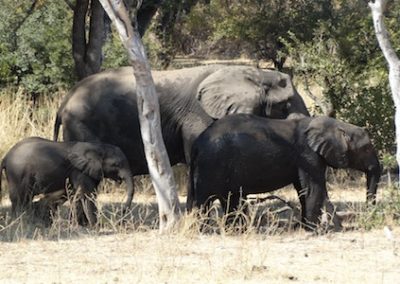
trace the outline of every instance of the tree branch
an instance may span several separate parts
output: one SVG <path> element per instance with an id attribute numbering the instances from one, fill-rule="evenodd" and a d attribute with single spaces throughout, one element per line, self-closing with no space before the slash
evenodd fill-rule
<path id="1" fill-rule="evenodd" d="M 29 8 L 26 12 L 26 15 L 22 18 L 20 22 L 18 22 L 12 31 L 12 33 L 14 36 L 13 44 L 15 51 L 17 48 L 17 38 L 18 40 L 17 33 L 18 31 L 29 17 L 32 14 L 36 7 L 38 2 L 37 0 L 34 0 Z"/>
<path id="2" fill-rule="evenodd" d="M 390 42 L 388 32 L 384 24 L 383 12 L 384 12 L 386 8 L 387 2 L 386 0 L 375 0 L 375 2 L 368 2 L 371 9 L 373 18 L 376 35 L 378 42 L 385 57 L 389 65 L 393 64 L 397 65 L 399 64 L 399 60 Z"/>

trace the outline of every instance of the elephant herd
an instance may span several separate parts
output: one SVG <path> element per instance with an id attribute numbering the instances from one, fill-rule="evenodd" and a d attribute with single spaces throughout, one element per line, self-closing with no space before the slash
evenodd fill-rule
<path id="1" fill-rule="evenodd" d="M 317 224 L 324 204 L 329 201 L 325 183 L 325 167 L 357 169 L 367 174 L 367 198 L 374 203 L 380 175 L 379 160 L 366 131 L 359 127 L 329 117 L 310 117 L 303 101 L 288 75 L 277 71 L 263 70 L 248 66 L 208 65 L 204 66 L 165 71 L 152 71 L 160 106 L 162 133 L 171 164 L 184 163 L 190 167 L 190 183 L 187 199 L 187 210 L 197 207 L 206 210 L 215 199 L 219 200 L 225 212 L 231 212 L 238 208 L 240 197 L 249 194 L 273 191 L 292 183 L 299 196 L 302 212 L 302 222 L 312 225 Z M 70 183 L 74 193 L 80 196 L 77 215 L 79 223 L 93 225 L 96 221 L 96 188 L 103 177 L 126 182 L 128 190 L 126 206 L 130 206 L 135 188 L 131 177 L 148 173 L 140 131 L 136 98 L 136 88 L 131 66 L 94 74 L 76 84 L 64 99 L 59 108 L 55 120 L 53 141 L 35 137 L 25 139 L 13 146 L 3 159 L 0 170 L 5 172 L 9 187 L 13 216 L 30 207 L 35 195 L 44 194 L 46 210 L 51 210 L 66 200 L 66 180 Z M 61 125 L 63 129 L 63 142 L 57 142 Z"/>

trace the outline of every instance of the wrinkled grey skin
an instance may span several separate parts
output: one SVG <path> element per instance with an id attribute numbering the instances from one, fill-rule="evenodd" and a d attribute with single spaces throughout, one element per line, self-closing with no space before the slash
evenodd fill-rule
<path id="1" fill-rule="evenodd" d="M 56 197 L 61 200 L 54 200 L 58 205 L 66 200 L 66 180 L 68 179 L 73 188 L 81 191 L 81 202 L 77 203 L 78 208 L 77 213 L 78 220 L 81 225 L 92 225 L 96 223 L 96 207 L 95 203 L 96 189 L 102 178 L 108 178 L 118 181 L 125 181 L 127 185 L 128 195 L 126 206 L 130 206 L 133 196 L 133 183 L 132 176 L 127 159 L 119 148 L 111 145 L 85 142 L 55 142 L 37 137 L 30 137 L 19 142 L 11 148 L 2 161 L 0 170 L 0 174 L 4 170 L 8 182 L 10 199 L 12 204 L 12 213 L 14 217 L 20 212 L 31 208 L 33 197 L 43 193 L 50 199 Z M 88 207 L 85 213 L 83 205 Z"/>
<path id="2" fill-rule="evenodd" d="M 357 169 L 366 173 L 368 182 L 368 199 L 375 199 L 381 169 L 377 155 L 366 132 L 362 128 L 327 117 L 305 118 L 294 120 L 277 120 L 242 114 L 225 117 L 215 122 L 197 138 L 193 145 L 190 171 L 191 187 L 188 194 L 187 207 L 189 211 L 195 206 L 208 208 L 214 199 L 219 199 L 225 212 L 230 212 L 236 209 L 239 203 L 240 193 L 244 198 L 248 194 L 268 192 L 293 184 L 297 191 L 301 202 L 303 222 L 312 225 L 317 223 L 320 215 L 323 204 L 329 200 L 326 188 L 325 173 L 326 167 Z"/>
<path id="3" fill-rule="evenodd" d="M 163 137 L 171 164 L 186 163 L 190 157 L 191 145 L 195 138 L 213 122 L 213 118 L 219 118 L 225 115 L 235 113 L 250 113 L 262 116 L 269 116 L 277 118 L 285 118 L 289 115 L 298 116 L 309 116 L 303 101 L 293 86 L 288 75 L 274 71 L 265 71 L 247 66 L 236 66 L 210 65 L 184 69 L 165 71 L 153 71 L 153 76 L 159 100 Z M 59 108 L 57 115 L 54 132 L 54 140 L 57 140 L 60 125 L 63 124 L 63 135 L 65 141 L 97 141 L 118 146 L 128 158 L 133 175 L 148 174 L 139 125 L 136 98 L 136 87 L 131 66 L 107 71 L 89 77 L 80 82 L 72 89 Z"/>

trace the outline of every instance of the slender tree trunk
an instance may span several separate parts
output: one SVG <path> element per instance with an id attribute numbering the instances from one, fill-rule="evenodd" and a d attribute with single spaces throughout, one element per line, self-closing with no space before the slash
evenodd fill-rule
<path id="1" fill-rule="evenodd" d="M 116 27 L 123 43 L 128 52 L 129 57 L 132 63 L 134 76 L 135 76 L 137 88 L 137 97 L 139 118 L 147 163 L 156 193 L 158 201 L 160 222 L 160 232 L 168 231 L 174 227 L 180 216 L 180 210 L 175 181 L 163 140 L 161 132 L 161 126 L 158 99 L 150 69 L 142 42 L 138 31 L 133 29 L 127 10 L 122 0 L 100 0 L 105 10 Z"/>
<path id="2" fill-rule="evenodd" d="M 390 42 L 388 33 L 384 23 L 384 16 L 383 14 L 385 10 L 387 2 L 386 0 L 376 0 L 373 2 L 368 2 L 371 9 L 373 18 L 373 22 L 377 39 L 379 43 L 381 49 L 389 66 L 389 82 L 392 94 L 393 100 L 395 104 L 395 118 L 396 140 L 397 150 L 396 155 L 396 159 L 399 166 L 400 164 L 400 95 L 400 61 L 397 55 Z M 398 174 L 400 179 L 400 171 Z"/>
<path id="3" fill-rule="evenodd" d="M 73 56 L 75 63 L 75 71 L 78 81 L 90 75 L 100 71 L 102 60 L 102 47 L 105 41 L 104 30 L 104 11 L 98 0 L 77 0 L 74 9 L 74 13 L 72 35 L 73 43 L 72 41 Z M 90 19 L 90 27 L 89 32 L 86 36 L 86 26 L 88 17 Z M 90 18 L 88 16 L 89 4 L 90 6 Z"/>

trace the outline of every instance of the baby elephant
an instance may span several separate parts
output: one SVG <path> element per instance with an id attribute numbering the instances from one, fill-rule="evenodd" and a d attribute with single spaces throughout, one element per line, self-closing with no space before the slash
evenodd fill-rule
<path id="1" fill-rule="evenodd" d="M 18 212 L 31 208 L 34 196 L 41 194 L 48 196 L 57 196 L 66 200 L 66 180 L 68 179 L 74 191 L 80 198 L 80 202 L 76 202 L 78 222 L 82 225 L 93 225 L 97 222 L 95 200 L 97 187 L 102 178 L 109 178 L 118 182 L 125 181 L 128 189 L 128 197 L 125 206 L 130 206 L 134 192 L 132 176 L 126 157 L 118 147 L 106 144 L 86 142 L 55 142 L 37 137 L 30 137 L 19 142 L 11 148 L 2 161 L 0 169 L 0 183 L 1 181 L 1 173 L 4 168 L 9 187 L 9 194 L 12 205 L 12 216 L 16 216 Z M 64 194 L 57 194 L 60 190 Z"/>
<path id="2" fill-rule="evenodd" d="M 302 221 L 313 227 L 318 222 L 323 205 L 326 204 L 334 211 L 328 199 L 325 181 L 325 170 L 327 166 L 338 168 L 351 168 L 365 172 L 367 176 L 367 198 L 374 203 L 380 175 L 380 165 L 377 155 L 365 130 L 359 127 L 327 117 L 305 118 L 294 120 L 277 120 L 241 114 L 228 116 L 216 121 L 199 136 L 192 147 L 190 174 L 191 188 L 188 194 L 187 205 L 189 212 L 193 205 L 208 208 L 214 199 L 219 199 L 225 212 L 231 212 L 237 208 L 241 194 L 244 198 L 248 194 L 268 192 L 293 184 L 298 193 L 302 209 Z M 334 216 L 335 225 L 340 226 L 340 221 Z"/>

